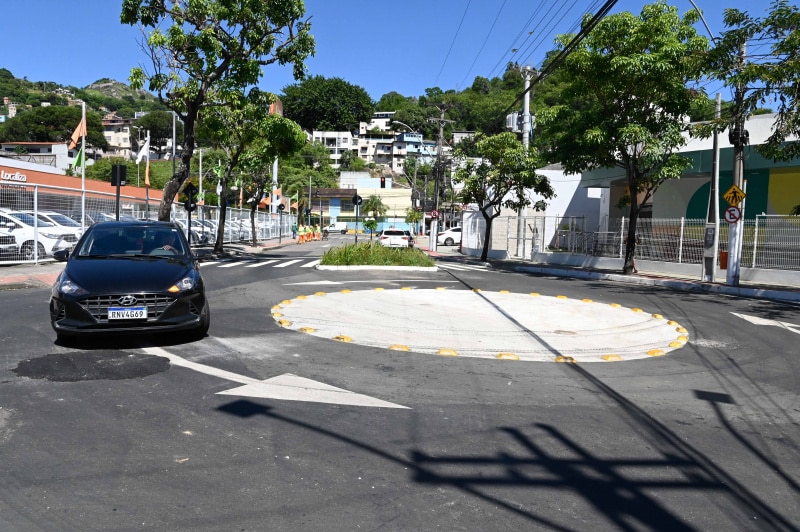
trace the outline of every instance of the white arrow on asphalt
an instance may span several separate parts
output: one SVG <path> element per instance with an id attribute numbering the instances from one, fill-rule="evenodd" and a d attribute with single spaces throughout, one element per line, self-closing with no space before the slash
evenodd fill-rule
<path id="1" fill-rule="evenodd" d="M 290 374 L 286 374 L 264 380 L 260 380 L 187 360 L 158 347 L 148 347 L 143 349 L 146 353 L 167 358 L 171 364 L 227 380 L 243 384 L 244 385 L 217 394 L 269 399 L 312 402 L 355 406 L 406 409 L 407 407 L 385 401 L 369 396 L 356 393 L 320 382 Z"/>
<path id="2" fill-rule="evenodd" d="M 775 326 L 780 327 L 795 333 L 800 334 L 800 330 L 795 329 L 800 327 L 800 325 L 783 322 L 775 320 L 767 319 L 754 316 L 750 316 L 745 314 L 734 313 L 732 312 L 731 314 L 756 325 Z"/>

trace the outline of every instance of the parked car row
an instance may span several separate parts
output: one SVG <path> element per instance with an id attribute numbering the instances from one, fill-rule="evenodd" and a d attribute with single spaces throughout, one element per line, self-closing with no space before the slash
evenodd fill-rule
<path id="1" fill-rule="evenodd" d="M 64 249 L 68 250 L 72 249 L 80 236 L 80 230 L 76 231 L 74 227 L 60 225 L 55 219 L 51 220 L 42 213 L 35 217 L 32 212 L 18 211 L 6 208 L 0 208 L 0 251 L 0 255 L 7 259 L 28 261 L 52 257 L 56 251 Z"/>

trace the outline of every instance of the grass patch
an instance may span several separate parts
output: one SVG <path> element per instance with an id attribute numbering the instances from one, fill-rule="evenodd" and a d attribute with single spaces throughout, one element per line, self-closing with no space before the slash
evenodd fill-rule
<path id="1" fill-rule="evenodd" d="M 420 250 L 415 248 L 390 248 L 382 246 L 378 243 L 367 242 L 356 244 L 347 244 L 327 250 L 321 258 L 320 265 L 339 266 L 364 265 L 432 267 L 436 265 L 433 260 Z"/>

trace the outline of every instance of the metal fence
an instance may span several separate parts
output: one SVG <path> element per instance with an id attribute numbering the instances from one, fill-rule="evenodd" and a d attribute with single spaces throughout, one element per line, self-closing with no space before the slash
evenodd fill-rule
<path id="1" fill-rule="evenodd" d="M 86 226 L 99 221 L 114 220 L 117 216 L 117 193 L 90 191 L 41 185 L 0 184 L 0 264 L 34 262 L 52 259 L 53 251 L 74 246 Z M 291 237 L 291 228 L 297 219 L 296 215 L 283 215 L 257 211 L 251 223 L 251 209 L 228 208 L 223 233 L 224 243 L 252 242 L 254 225 L 256 242 L 282 237 Z M 191 230 L 187 227 L 188 215 L 182 204 L 172 204 L 171 220 L 182 226 L 194 246 L 216 242 L 220 208 L 212 206 L 201 206 L 193 213 Z M 159 203 L 121 194 L 119 202 L 119 219 L 157 219 Z"/>
<path id="2" fill-rule="evenodd" d="M 493 222 L 493 250 L 504 246 L 509 256 L 523 258 L 540 251 L 561 252 L 607 257 L 624 257 L 629 222 L 627 218 L 611 219 L 605 231 L 589 231 L 585 217 L 566 217 L 537 216 L 533 217 L 500 217 Z M 800 270 L 800 216 L 758 215 L 753 219 L 744 220 L 741 264 L 746 267 L 766 269 Z M 636 257 L 645 260 L 676 263 L 699 264 L 703 262 L 703 246 L 706 221 L 702 219 L 670 219 L 640 218 L 637 222 L 636 239 Z M 729 223 L 720 220 L 719 252 L 728 251 Z"/>

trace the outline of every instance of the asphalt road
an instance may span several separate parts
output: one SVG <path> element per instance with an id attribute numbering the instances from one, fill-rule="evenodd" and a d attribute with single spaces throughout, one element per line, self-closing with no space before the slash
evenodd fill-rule
<path id="1" fill-rule="evenodd" d="M 209 337 L 190 343 L 168 338 L 118 338 L 71 347 L 57 345 L 47 318 L 48 289 L 32 287 L 0 292 L 0 516 L 1 530 L 500 530 L 507 529 L 796 530 L 800 521 L 800 412 L 799 307 L 771 302 L 594 281 L 547 277 L 475 267 L 424 272 L 381 271 L 321 272 L 310 265 L 331 241 L 203 265 L 213 311 Z M 496 357 L 510 335 L 492 332 L 503 325 L 500 314 L 539 340 L 540 359 Z M 630 339 L 644 325 L 660 333 L 670 320 L 686 332 L 672 331 L 680 345 L 636 357 Z M 451 331 L 458 337 L 483 339 L 487 356 L 471 356 L 469 344 L 447 351 Z M 524 299 L 522 310 L 505 306 L 504 297 Z M 525 322 L 524 302 L 541 319 Z M 340 330 L 324 330 L 319 323 L 340 322 Z M 662 338 L 645 338 L 632 344 L 663 343 Z M 313 316 L 313 325 L 301 330 L 303 317 Z M 623 312 L 627 321 L 617 322 L 607 316 Z"/>

